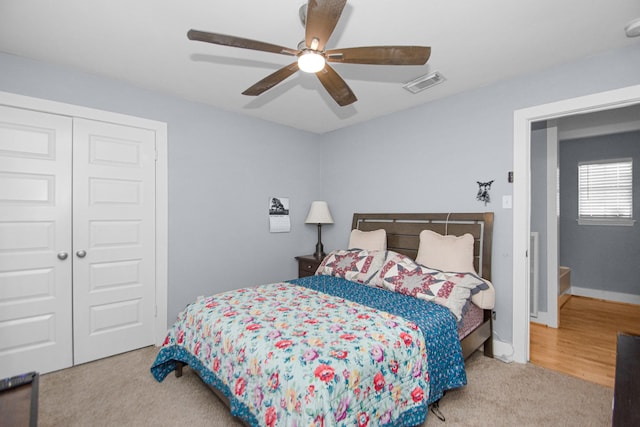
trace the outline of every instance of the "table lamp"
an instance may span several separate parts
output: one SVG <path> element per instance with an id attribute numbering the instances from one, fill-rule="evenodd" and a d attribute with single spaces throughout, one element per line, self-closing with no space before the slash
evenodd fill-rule
<path id="1" fill-rule="evenodd" d="M 323 259 L 326 255 L 323 249 L 323 245 L 321 241 L 321 228 L 322 224 L 333 224 L 334 222 L 330 212 L 326 201 L 313 201 L 312 203 L 307 217 L 304 223 L 311 224 L 317 224 L 318 234 L 318 239 L 314 256 L 318 259 Z"/>

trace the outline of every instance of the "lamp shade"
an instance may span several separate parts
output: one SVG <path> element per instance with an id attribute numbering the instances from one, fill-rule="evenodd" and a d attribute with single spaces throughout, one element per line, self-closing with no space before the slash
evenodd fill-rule
<path id="1" fill-rule="evenodd" d="M 333 224 L 334 222 L 330 212 L 326 201 L 313 201 L 310 208 L 307 218 L 306 217 L 305 223 L 322 224 Z"/>

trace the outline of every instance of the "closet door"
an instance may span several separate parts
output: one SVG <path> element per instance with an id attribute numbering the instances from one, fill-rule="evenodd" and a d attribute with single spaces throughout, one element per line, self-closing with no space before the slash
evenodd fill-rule
<path id="1" fill-rule="evenodd" d="M 0 379 L 31 371 L 48 372 L 72 366 L 72 311 L 71 178 L 72 122 L 70 118 L 15 108 L 0 106 Z"/>
<path id="2" fill-rule="evenodd" d="M 74 363 L 77 364 L 154 344 L 155 293 L 155 133 L 149 130 L 83 119 L 74 119 L 73 255 L 74 263 L 73 283 L 74 343 Z"/>

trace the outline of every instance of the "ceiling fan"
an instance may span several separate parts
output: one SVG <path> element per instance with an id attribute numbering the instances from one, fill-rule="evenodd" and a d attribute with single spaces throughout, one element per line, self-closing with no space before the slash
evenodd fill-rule
<path id="1" fill-rule="evenodd" d="M 297 50 L 259 41 L 216 33 L 193 30 L 188 31 L 188 39 L 193 40 L 298 57 L 296 61 L 280 69 L 261 80 L 243 92 L 244 95 L 257 96 L 272 88 L 299 70 L 316 74 L 321 83 L 336 102 L 342 107 L 354 103 L 357 99 L 347 84 L 328 62 L 382 65 L 422 65 L 426 63 L 431 53 L 430 47 L 414 46 L 372 46 L 325 50 L 325 47 L 339 20 L 347 0 L 308 0 L 307 6 L 302 6 L 300 13 L 305 26 L 305 39 L 299 44 Z"/>

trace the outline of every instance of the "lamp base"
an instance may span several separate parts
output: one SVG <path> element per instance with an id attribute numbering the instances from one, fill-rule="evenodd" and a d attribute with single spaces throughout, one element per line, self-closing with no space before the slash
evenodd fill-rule
<path id="1" fill-rule="evenodd" d="M 322 260 L 326 255 L 324 251 L 322 242 L 321 241 L 321 224 L 319 223 L 317 224 L 318 228 L 318 240 L 316 245 L 316 249 L 314 254 L 314 258 Z"/>
<path id="2" fill-rule="evenodd" d="M 316 246 L 316 251 L 313 255 L 316 259 L 321 260 L 325 258 L 326 254 L 322 249 L 323 248 L 318 249 Z"/>

